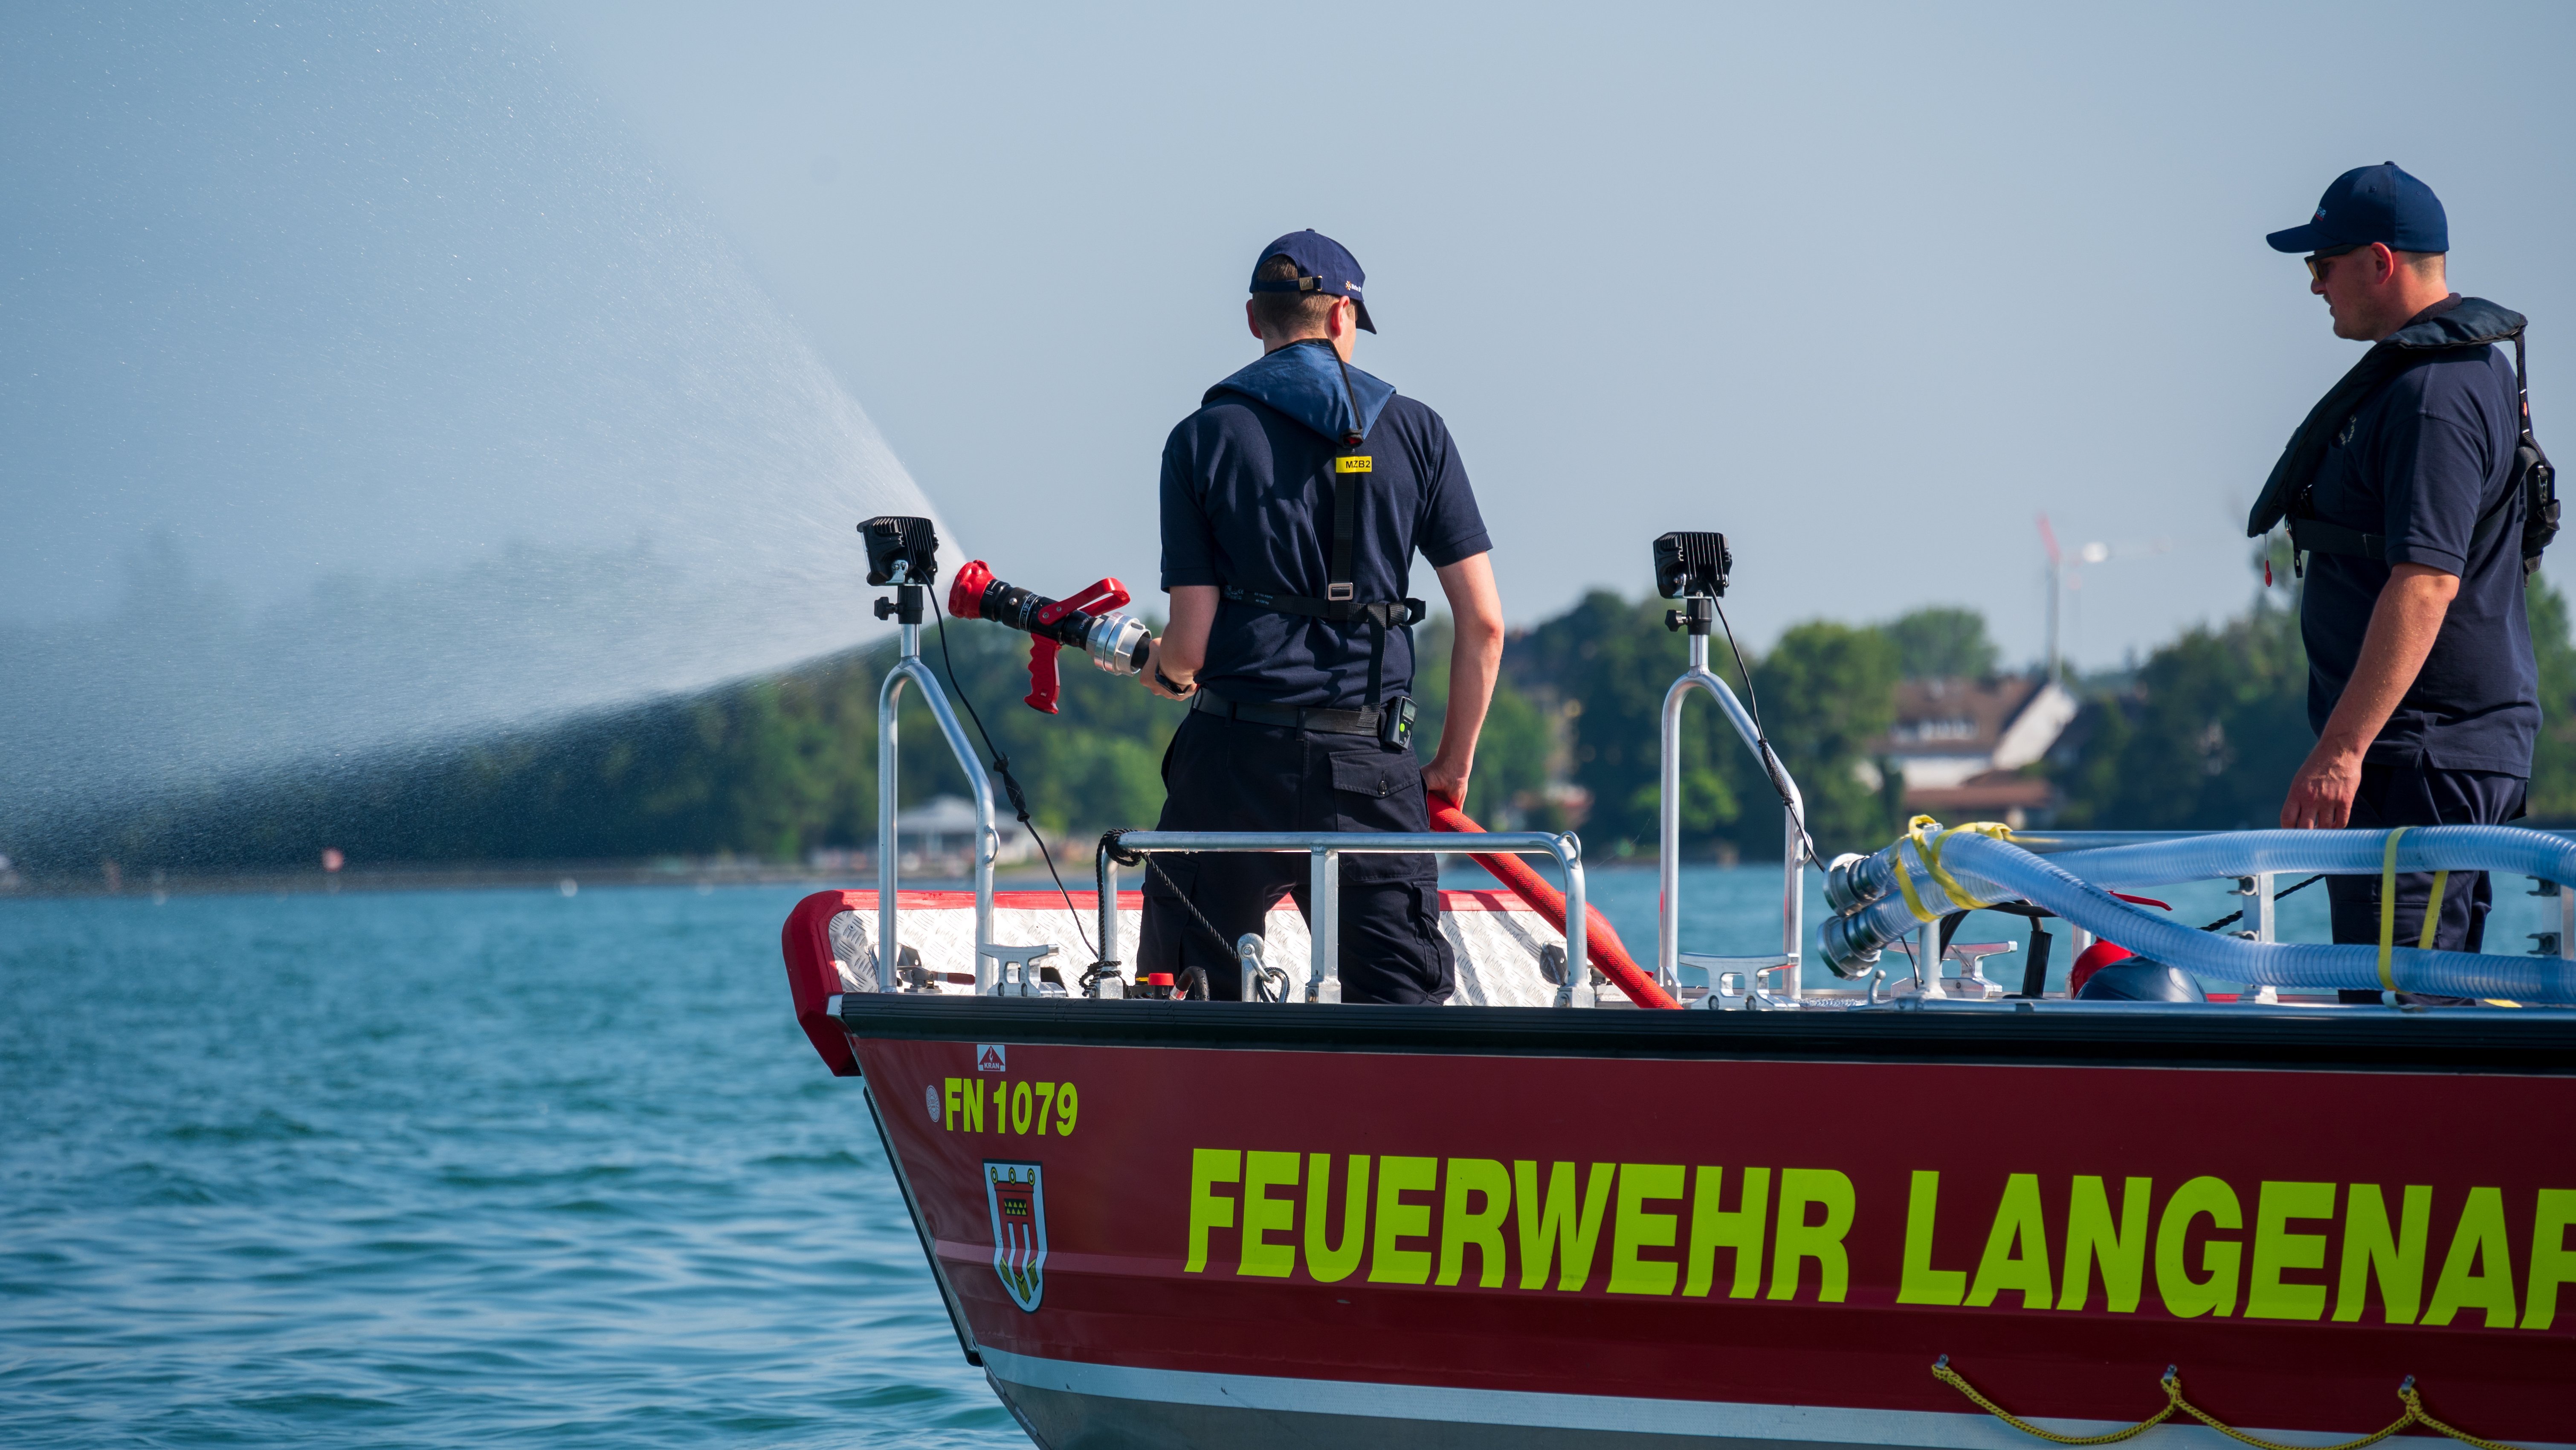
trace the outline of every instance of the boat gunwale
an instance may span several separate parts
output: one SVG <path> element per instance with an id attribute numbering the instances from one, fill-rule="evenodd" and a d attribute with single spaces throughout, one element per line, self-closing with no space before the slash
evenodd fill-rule
<path id="1" fill-rule="evenodd" d="M 2576 1012 L 2496 1009 L 2387 1010 L 2232 1006 L 2130 1013 L 2053 1010 L 1909 1010 L 1687 1013 L 1501 1007 L 1131 1001 L 852 993 L 840 997 L 842 1027 L 855 1039 L 978 1041 L 1077 1046 L 1489 1056 L 1908 1062 L 1972 1065 L 2121 1067 L 2259 1071 L 2347 1071 L 2559 1077 L 2576 1075 Z"/>

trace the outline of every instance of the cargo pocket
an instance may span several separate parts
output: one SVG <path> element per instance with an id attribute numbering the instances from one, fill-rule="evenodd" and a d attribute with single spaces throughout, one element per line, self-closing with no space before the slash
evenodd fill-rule
<path id="1" fill-rule="evenodd" d="M 1419 762 L 1411 752 L 1387 752 L 1371 746 L 1365 754 L 1335 754 L 1330 761 L 1331 784 L 1337 795 L 1360 797 L 1360 801 L 1336 801 L 1340 809 L 1357 820 L 1367 820 L 1374 829 L 1417 828 L 1377 825 L 1377 818 L 1392 818 L 1406 810 L 1406 794 L 1418 795 L 1423 787 Z M 1373 807 L 1365 802 L 1384 802 Z"/>
<path id="2" fill-rule="evenodd" d="M 1424 832 L 1428 825 L 1419 762 L 1411 752 L 1385 752 L 1372 741 L 1354 741 L 1347 754 L 1337 750 L 1329 759 L 1333 819 L 1329 828 L 1338 830 Z M 1394 855 L 1370 853 L 1344 856 L 1345 880 L 1366 882 L 1425 881 L 1436 879 L 1436 858 L 1429 855 Z"/>

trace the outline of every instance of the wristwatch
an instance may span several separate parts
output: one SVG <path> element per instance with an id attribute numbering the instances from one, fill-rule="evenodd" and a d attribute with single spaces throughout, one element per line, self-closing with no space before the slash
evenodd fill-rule
<path id="1" fill-rule="evenodd" d="M 1154 670 L 1155 679 L 1165 690 L 1176 696 L 1186 697 L 1194 693 L 1197 687 L 1194 683 L 1185 686 L 1172 680 L 1158 665 Z"/>

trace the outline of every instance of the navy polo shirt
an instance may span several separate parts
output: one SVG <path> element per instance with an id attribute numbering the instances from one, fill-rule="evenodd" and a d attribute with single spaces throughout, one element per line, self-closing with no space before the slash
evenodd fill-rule
<path id="1" fill-rule="evenodd" d="M 2507 485 L 2519 427 L 2514 373 L 2499 349 L 2490 347 L 2412 366 L 2366 401 L 2326 451 L 2310 500 L 2315 515 L 2331 523 L 2388 538 L 2387 560 L 2323 553 L 2310 555 L 2300 623 L 2310 666 L 2309 718 L 2320 733 L 2358 663 L 2373 609 L 2395 563 L 2417 563 L 2459 576 L 2460 587 L 2417 679 L 2366 754 L 2369 761 L 2529 776 L 2540 719 L 2536 667 L 2525 611 L 2521 558 L 2522 502 Z M 2475 540 L 2479 522 L 2495 513 L 2501 520 L 2482 544 Z"/>
<path id="2" fill-rule="evenodd" d="M 1316 366 L 1320 348 L 1282 349 L 1211 391 L 1205 404 L 1171 431 L 1163 455 L 1160 489 L 1163 588 L 1234 585 L 1248 591 L 1324 597 L 1333 526 L 1333 436 L 1348 416 L 1336 378 Z M 1368 417 L 1361 451 L 1372 457 L 1372 472 L 1354 475 L 1362 489 L 1352 570 L 1357 599 L 1399 600 L 1411 594 L 1409 565 L 1417 551 L 1437 569 L 1489 550 L 1490 542 L 1454 441 L 1437 413 L 1353 368 Z M 1364 705 L 1373 628 L 1364 620 L 1336 622 L 1221 600 L 1198 681 L 1231 702 L 1350 709 Z M 1382 690 L 1389 695 L 1410 689 L 1414 660 L 1408 632 L 1386 632 Z"/>

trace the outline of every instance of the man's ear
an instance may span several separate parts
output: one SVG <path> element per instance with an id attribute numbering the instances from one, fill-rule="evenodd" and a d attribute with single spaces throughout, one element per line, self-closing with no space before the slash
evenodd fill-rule
<path id="1" fill-rule="evenodd" d="M 1266 342 L 1266 338 L 1259 325 L 1255 310 L 1255 302 L 1247 297 L 1245 305 L 1245 314 L 1248 328 L 1255 338 Z"/>

